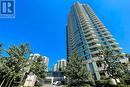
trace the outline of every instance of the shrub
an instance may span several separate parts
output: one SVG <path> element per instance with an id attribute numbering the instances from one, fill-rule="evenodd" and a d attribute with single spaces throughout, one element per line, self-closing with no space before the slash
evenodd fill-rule
<path id="1" fill-rule="evenodd" d="M 120 84 L 118 84 L 117 87 L 130 87 L 130 85 Z"/>
<path id="2" fill-rule="evenodd" d="M 104 86 L 105 87 L 109 87 L 108 81 L 109 82 L 108 80 L 99 80 L 94 82 L 96 82 L 96 87 L 100 87 Z"/>
<path id="3" fill-rule="evenodd" d="M 68 85 L 64 85 L 63 87 L 68 87 Z"/>
<path id="4" fill-rule="evenodd" d="M 102 81 L 103 80 L 106 80 L 108 78 L 105 76 L 101 76 Z"/>
<path id="5" fill-rule="evenodd" d="M 92 87 L 88 84 L 85 84 L 84 87 Z"/>

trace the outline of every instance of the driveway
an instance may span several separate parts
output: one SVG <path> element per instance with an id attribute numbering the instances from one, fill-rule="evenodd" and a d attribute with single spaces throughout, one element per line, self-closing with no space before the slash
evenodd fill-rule
<path id="1" fill-rule="evenodd" d="M 45 84 L 45 85 L 41 87 L 63 87 L 61 86 L 57 86 L 49 84 Z"/>

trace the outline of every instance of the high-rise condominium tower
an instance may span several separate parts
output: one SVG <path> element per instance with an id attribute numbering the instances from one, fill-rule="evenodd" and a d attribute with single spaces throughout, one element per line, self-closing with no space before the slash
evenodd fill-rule
<path id="1" fill-rule="evenodd" d="M 53 65 L 53 70 L 51 70 L 55 72 L 58 71 L 63 71 L 65 69 L 66 65 L 66 60 L 65 59 L 61 59 L 60 61 L 59 59 L 57 63 Z"/>
<path id="2" fill-rule="evenodd" d="M 111 48 L 115 50 L 115 53 L 120 53 L 122 48 L 120 48 L 111 34 L 103 24 L 100 20 L 95 14 L 88 4 L 81 4 L 78 2 L 76 2 L 72 7 L 68 18 L 68 22 L 66 31 L 67 35 L 67 57 L 71 57 L 75 52 L 77 53 L 79 57 L 83 58 L 87 61 L 86 66 L 91 72 L 92 75 L 94 79 L 99 80 L 100 80 L 102 72 L 101 74 L 100 71 L 102 68 L 103 70 L 102 65 L 103 64 L 99 64 L 96 62 L 98 59 L 97 55 L 101 47 L 101 45 L 103 45 L 107 48 L 111 49 Z"/>
<path id="3" fill-rule="evenodd" d="M 30 54 L 30 60 L 33 60 L 31 61 L 36 60 L 41 57 L 42 59 L 42 64 L 43 62 L 46 66 L 46 71 L 48 71 L 48 68 L 49 58 L 45 56 L 43 56 L 37 53 L 33 54 Z"/>

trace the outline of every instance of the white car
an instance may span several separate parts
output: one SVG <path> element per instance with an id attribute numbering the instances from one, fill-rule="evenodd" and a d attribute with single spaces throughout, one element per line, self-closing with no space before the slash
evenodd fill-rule
<path id="1" fill-rule="evenodd" d="M 53 85 L 58 85 L 56 86 L 61 85 L 61 81 L 57 81 L 53 82 Z"/>

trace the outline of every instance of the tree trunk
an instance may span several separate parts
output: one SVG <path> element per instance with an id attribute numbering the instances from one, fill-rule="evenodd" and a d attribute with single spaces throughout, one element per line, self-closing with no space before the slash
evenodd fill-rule
<path id="1" fill-rule="evenodd" d="M 0 87 L 2 87 L 3 83 L 4 85 L 5 80 L 6 79 L 4 79 L 1 84 Z"/>
<path id="2" fill-rule="evenodd" d="M 23 85 L 23 81 L 26 74 L 25 72 L 22 78 L 21 78 L 19 86 Z"/>
<path id="3" fill-rule="evenodd" d="M 7 87 L 10 80 L 9 76 L 7 79 L 7 81 L 5 87 Z M 9 80 L 8 81 L 8 79 L 9 79 Z"/>
<path id="4" fill-rule="evenodd" d="M 14 78 L 12 78 L 8 86 L 9 87 L 11 86 L 13 79 Z"/>

